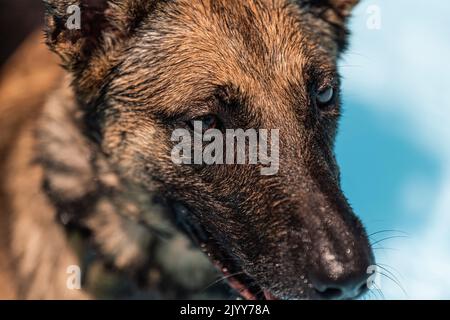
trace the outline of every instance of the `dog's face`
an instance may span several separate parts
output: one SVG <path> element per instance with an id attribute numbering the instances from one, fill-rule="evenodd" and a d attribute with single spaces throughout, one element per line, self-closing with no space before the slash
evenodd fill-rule
<path id="1" fill-rule="evenodd" d="M 228 275 L 235 274 L 230 281 L 246 298 L 354 298 L 366 291 L 367 269 L 373 262 L 373 256 L 364 230 L 340 190 L 339 173 L 333 152 L 333 147 L 340 110 L 339 83 L 336 61 L 346 42 L 345 21 L 356 0 L 301 1 L 231 0 L 117 1 L 81 0 L 81 30 L 67 30 L 64 25 L 69 1 L 47 0 L 48 43 L 63 59 L 67 68 L 73 73 L 74 87 L 86 109 L 88 125 L 97 136 L 102 149 L 125 177 L 166 198 L 177 218 Z M 269 176 L 261 175 L 259 165 L 176 165 L 170 157 L 175 143 L 170 139 L 174 130 L 181 128 L 191 129 L 193 121 L 201 121 L 205 129 L 279 129 L 279 173 Z"/>

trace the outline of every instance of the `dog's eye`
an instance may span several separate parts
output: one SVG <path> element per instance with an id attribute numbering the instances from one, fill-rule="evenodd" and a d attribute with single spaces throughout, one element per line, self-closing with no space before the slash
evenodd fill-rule
<path id="1" fill-rule="evenodd" d="M 199 133 L 203 133 L 207 131 L 207 130 L 214 129 L 218 128 L 220 122 L 218 118 L 214 115 L 205 115 L 207 116 L 203 116 L 192 119 L 188 123 L 190 127 L 194 132 Z"/>
<path id="2" fill-rule="evenodd" d="M 318 105 L 325 106 L 331 103 L 333 100 L 335 93 L 335 91 L 333 87 L 331 86 L 327 86 L 327 87 L 319 91 L 316 96 L 316 100 L 318 104 Z"/>

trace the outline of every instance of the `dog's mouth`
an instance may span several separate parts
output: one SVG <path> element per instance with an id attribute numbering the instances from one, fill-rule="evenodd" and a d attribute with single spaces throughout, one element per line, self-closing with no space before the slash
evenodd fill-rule
<path id="1" fill-rule="evenodd" d="M 217 269 L 219 269 L 223 276 L 220 280 L 226 280 L 231 288 L 233 289 L 236 294 L 236 298 L 240 297 L 246 300 L 278 300 L 273 294 L 259 286 L 257 282 L 249 275 L 243 271 L 237 271 L 242 269 L 238 267 L 240 264 L 229 258 L 227 258 L 221 253 L 212 254 L 211 252 L 220 252 L 216 246 L 212 246 L 205 243 L 201 243 L 200 246 L 204 253 L 208 255 Z"/>
<path id="2" fill-rule="evenodd" d="M 234 292 L 235 298 L 242 298 L 246 300 L 279 300 L 270 291 L 263 288 L 259 285 L 256 280 L 243 270 L 236 258 L 232 257 L 226 253 L 208 232 L 192 219 L 191 211 L 184 205 L 176 202 L 172 207 L 175 215 L 175 224 L 179 227 L 189 236 L 194 243 L 200 247 L 203 252 L 207 255 L 213 264 L 224 276 L 211 285 L 222 281 L 226 281 Z"/>

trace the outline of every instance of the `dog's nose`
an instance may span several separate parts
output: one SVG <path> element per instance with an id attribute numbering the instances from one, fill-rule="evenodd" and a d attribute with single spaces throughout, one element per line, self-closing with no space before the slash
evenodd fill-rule
<path id="1" fill-rule="evenodd" d="M 311 283 L 319 299 L 332 300 L 354 299 L 360 296 L 368 290 L 367 283 L 370 275 L 364 270 L 353 272 L 344 276 L 332 277 L 323 275 L 315 274 L 310 275 Z"/>

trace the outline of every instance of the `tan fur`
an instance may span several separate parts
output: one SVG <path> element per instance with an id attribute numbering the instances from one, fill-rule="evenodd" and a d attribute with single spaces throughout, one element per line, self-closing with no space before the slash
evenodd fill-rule
<path id="1" fill-rule="evenodd" d="M 5 180 L 11 178 L 6 175 L 12 171 L 18 169 L 22 176 L 16 176 L 12 187 L 22 190 L 32 187 L 39 181 L 39 171 L 31 165 L 32 138 L 29 131 L 22 136 L 18 137 L 18 131 L 22 129 L 27 122 L 36 116 L 50 90 L 55 87 L 62 76 L 63 72 L 58 66 L 56 57 L 50 53 L 44 44 L 44 39 L 42 33 L 36 33 L 30 37 L 10 60 L 0 75 L 0 125 L 1 129 L 0 142 L 0 169 L 2 181 L 2 189 L 8 185 Z M 26 213 L 28 208 L 21 208 L 24 215 L 13 218 L 11 216 L 11 208 L 6 205 L 5 192 L 1 192 L 0 204 L 0 298 L 9 299 L 16 297 L 17 289 L 13 281 L 14 277 L 10 270 L 12 259 L 10 253 L 9 244 L 12 237 L 19 241 L 15 245 L 23 250 L 28 246 L 33 246 L 33 241 L 29 237 L 31 229 L 26 229 L 24 225 L 16 230 L 9 229 L 11 219 L 27 220 Z M 23 204 L 35 208 L 41 207 L 40 213 L 49 215 L 43 218 L 41 227 L 50 223 L 52 217 L 44 198 L 39 195 L 27 195 L 22 191 L 16 195 L 27 198 Z M 40 236 L 47 233 L 46 229 L 41 229 Z M 20 205 L 21 199 L 15 197 L 16 204 Z M 7 193 L 14 194 L 13 190 L 8 188 Z"/>
<path id="2" fill-rule="evenodd" d="M 4 179 L 9 190 L 10 209 L 14 212 L 11 223 L 14 228 L 10 231 L 13 256 L 13 260 L 21 262 L 15 265 L 19 268 L 14 272 L 21 278 L 28 279 L 26 292 L 23 298 L 44 299 L 79 299 L 87 296 L 79 290 L 60 290 L 66 288 L 67 274 L 67 267 L 73 265 L 79 265 L 79 261 L 67 242 L 65 234 L 61 226 L 55 223 L 55 212 L 45 195 L 39 191 L 43 173 L 41 167 L 32 163 L 35 140 L 33 133 L 33 123 L 28 123 L 23 129 L 23 133 L 16 142 L 16 147 L 11 153 L 12 161 L 7 163 L 5 167 L 6 171 Z M 34 192 L 24 192 L 24 190 L 34 190 Z"/>

